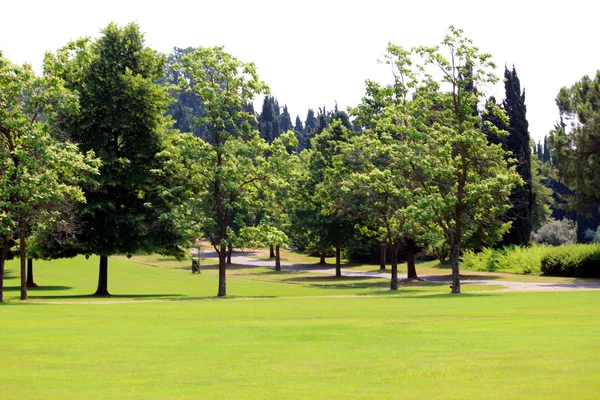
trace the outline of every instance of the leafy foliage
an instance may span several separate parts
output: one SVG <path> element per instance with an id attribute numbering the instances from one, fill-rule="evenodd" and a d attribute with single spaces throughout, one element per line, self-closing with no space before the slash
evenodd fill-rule
<path id="1" fill-rule="evenodd" d="M 594 244 L 574 244 L 576 245 L 561 246 L 550 249 L 541 260 L 541 272 L 546 275 L 558 276 L 577 277 L 583 278 L 600 277 L 600 245 Z"/>
<path id="2" fill-rule="evenodd" d="M 487 246 L 478 252 L 471 250 L 465 250 L 461 256 L 462 260 L 461 266 L 467 270 L 480 271 L 490 271 L 507 272 L 523 274 L 540 274 L 541 260 L 547 252 L 549 247 L 542 245 L 533 245 L 528 247 L 514 246 L 510 246 L 494 249 Z"/>
<path id="3" fill-rule="evenodd" d="M 2 300 L 2 276 L 9 243 L 14 239 L 19 239 L 19 250 L 21 261 L 21 298 L 26 300 L 25 274 L 26 242 L 32 224 L 56 205 L 69 200 L 85 202 L 84 194 L 81 187 L 85 180 L 92 180 L 92 176 L 98 173 L 99 162 L 89 150 L 84 157 L 74 143 L 58 139 L 59 133 L 57 126 L 60 113 L 77 110 L 77 100 L 64 86 L 61 80 L 48 75 L 41 77 L 36 76 L 28 65 L 20 67 L 3 58 L 0 52 L 0 138 L 0 300 Z"/>
<path id="4" fill-rule="evenodd" d="M 556 101 L 559 108 L 562 123 L 551 133 L 549 142 L 552 152 L 552 163 L 558 171 L 559 178 L 567 184 L 577 194 L 571 199 L 572 206 L 583 212 L 596 210 L 600 197 L 600 70 L 592 77 L 587 75 L 570 87 L 564 87 L 559 91 Z"/>
<path id="5" fill-rule="evenodd" d="M 532 240 L 537 243 L 541 243 L 556 246 L 567 244 L 575 243 L 577 239 L 576 227 L 573 221 L 566 219 L 560 220 L 552 220 L 542 227 L 532 235 Z"/>

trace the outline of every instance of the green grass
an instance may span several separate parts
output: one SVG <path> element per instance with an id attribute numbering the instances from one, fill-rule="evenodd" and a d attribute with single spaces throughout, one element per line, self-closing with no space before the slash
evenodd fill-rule
<path id="1" fill-rule="evenodd" d="M 384 279 L 341 279 L 296 272 L 276 273 L 270 269 L 234 267 L 228 279 L 228 292 L 238 298 L 214 299 L 218 283 L 213 266 L 200 275 L 172 266 L 161 268 L 110 258 L 109 290 L 117 296 L 109 299 L 90 298 L 97 280 L 97 259 L 76 259 L 35 264 L 36 282 L 44 287 L 30 291 L 31 301 L 19 302 L 14 261 L 9 263 L 6 284 L 9 303 L 0 306 L 2 385 L 2 399 L 103 399 L 110 398 L 145 399 L 185 398 L 230 399 L 333 399 L 515 398 L 524 399 L 596 398 L 600 390 L 600 318 L 597 313 L 600 296 L 598 291 L 575 292 L 509 293 L 483 292 L 449 296 L 447 285 L 405 285 L 395 294 L 391 294 Z M 482 290 L 481 286 L 463 285 L 464 290 Z"/>
<path id="2" fill-rule="evenodd" d="M 1 348 L 3 398 L 90 399 L 113 398 L 150 399 L 179 398 L 259 399 L 331 399 L 516 398 L 596 398 L 600 385 L 598 294 L 594 292 L 527 293 L 450 296 L 343 298 L 300 298 L 116 304 L 92 304 L 9 306 L 0 308 L 3 324 Z"/>

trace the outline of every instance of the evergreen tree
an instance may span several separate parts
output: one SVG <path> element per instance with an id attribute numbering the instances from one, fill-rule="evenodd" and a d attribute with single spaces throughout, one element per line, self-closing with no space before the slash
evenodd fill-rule
<path id="1" fill-rule="evenodd" d="M 287 132 L 289 130 L 293 130 L 293 126 L 292 124 L 291 117 L 288 111 L 287 105 L 284 105 L 282 114 L 281 115 L 279 119 L 279 131 L 283 133 L 283 132 Z"/>
<path id="2" fill-rule="evenodd" d="M 519 78 L 513 65 L 512 72 L 505 68 L 505 89 L 506 97 L 502 105 L 509 119 L 508 130 L 508 135 L 504 140 L 504 149 L 511 152 L 513 157 L 516 161 L 516 171 L 524 182 L 523 186 L 518 187 L 511 193 L 510 200 L 512 207 L 507 214 L 508 220 L 512 221 L 512 226 L 503 237 L 502 245 L 525 245 L 529 242 L 533 227 L 532 215 L 533 205 L 530 139 L 528 129 L 528 122 L 526 118 L 525 91 L 521 91 Z"/>
<path id="3" fill-rule="evenodd" d="M 306 136 L 306 148 L 310 148 L 311 146 L 310 140 L 317 134 L 317 119 L 313 109 L 308 109 L 307 116 L 304 124 Z"/>
<path id="4" fill-rule="evenodd" d="M 297 116 L 295 122 L 294 128 L 294 132 L 299 144 L 298 145 L 298 151 L 302 151 L 308 147 L 306 132 L 304 128 L 303 124 L 299 116 Z"/>
<path id="5" fill-rule="evenodd" d="M 542 162 L 545 163 L 550 163 L 551 161 L 550 153 L 547 144 L 547 138 L 548 137 L 544 136 L 543 146 L 542 157 Z M 560 129 L 558 126 L 557 129 Z"/>

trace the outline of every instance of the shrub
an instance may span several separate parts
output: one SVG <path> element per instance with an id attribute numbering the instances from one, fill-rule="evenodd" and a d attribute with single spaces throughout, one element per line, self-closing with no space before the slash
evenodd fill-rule
<path id="1" fill-rule="evenodd" d="M 596 231 L 594 231 L 591 229 L 587 229 L 584 233 L 584 241 L 588 243 L 600 243 L 600 227 L 599 225 Z"/>
<path id="2" fill-rule="evenodd" d="M 554 246 L 575 243 L 577 240 L 576 227 L 574 222 L 567 219 L 561 220 L 552 220 L 541 228 L 536 232 L 532 234 L 532 241 L 542 244 L 546 244 Z"/>
<path id="3" fill-rule="evenodd" d="M 541 272 L 546 275 L 572 277 L 600 277 L 600 245 L 594 244 L 578 244 L 574 245 L 556 247 L 549 250 L 542 259 L 541 264 Z"/>
<path id="4" fill-rule="evenodd" d="M 470 250 L 463 251 L 462 262 L 462 267 L 469 270 L 480 271 L 499 271 L 519 273 L 523 274 L 540 273 L 541 260 L 549 247 L 542 245 L 533 245 L 529 247 L 510 246 L 499 249 L 484 248 L 481 252 L 477 253 Z"/>

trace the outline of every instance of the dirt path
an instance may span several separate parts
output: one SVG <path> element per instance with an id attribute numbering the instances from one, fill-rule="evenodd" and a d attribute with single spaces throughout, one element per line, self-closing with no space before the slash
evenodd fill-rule
<path id="1" fill-rule="evenodd" d="M 468 284 L 503 286 L 504 288 L 496 291 L 505 292 L 530 291 L 561 291 L 584 290 L 600 290 L 600 281 L 580 282 L 524 282 L 478 279 L 463 279 L 460 284 Z M 317 265 L 297 264 L 286 263 L 282 262 L 280 267 L 284 270 L 289 270 L 330 275 L 335 275 L 335 268 L 330 265 L 321 266 Z M 257 260 L 235 252 L 232 256 L 232 263 L 237 264 L 250 266 L 274 268 L 274 261 Z M 391 279 L 390 275 L 375 272 L 355 271 L 343 269 L 342 275 L 348 277 L 358 277 L 381 278 Z M 421 276 L 422 279 L 433 282 L 446 283 L 451 284 L 450 277 L 442 276 L 432 275 L 430 276 Z M 217 252 L 204 252 L 203 257 L 214 260 L 218 260 Z"/>

